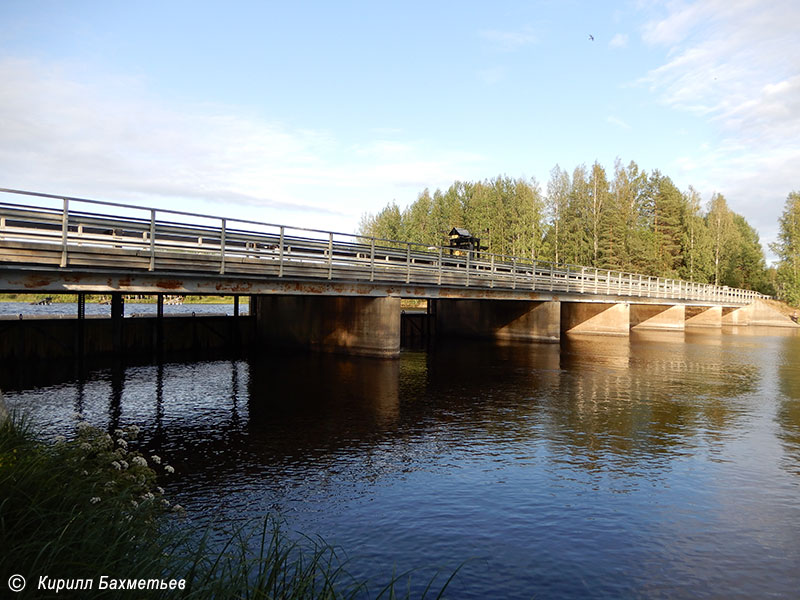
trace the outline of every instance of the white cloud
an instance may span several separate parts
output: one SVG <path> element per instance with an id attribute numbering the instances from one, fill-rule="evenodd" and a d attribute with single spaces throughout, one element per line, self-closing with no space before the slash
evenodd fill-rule
<path id="1" fill-rule="evenodd" d="M 143 83 L 90 74 L 77 77 L 74 70 L 35 61 L 2 59 L 0 65 L 0 186 L 61 194 L 164 205 L 201 212 L 230 213 L 236 217 L 351 231 L 364 211 L 375 212 L 392 199 L 410 200 L 425 186 L 448 186 L 467 166 L 480 161 L 481 157 L 463 152 L 433 149 L 423 140 L 381 139 L 367 139 L 357 145 L 345 144 L 326 131 L 294 129 L 232 107 L 204 105 L 170 106 L 149 96 Z"/>
<path id="2" fill-rule="evenodd" d="M 538 42 L 538 37 L 530 26 L 526 26 L 519 30 L 507 31 L 509 30 L 486 30 L 479 32 L 480 37 L 489 42 L 497 48 L 504 51 L 513 51 L 534 44 Z"/>
<path id="3" fill-rule="evenodd" d="M 623 129 L 631 129 L 631 126 L 623 120 L 617 117 L 613 116 L 608 116 L 605 120 L 609 123 Z"/>
<path id="4" fill-rule="evenodd" d="M 666 105 L 702 118 L 712 126 L 717 137 L 710 149 L 678 163 L 684 167 L 693 166 L 692 177 L 702 177 L 711 188 L 725 193 L 734 209 L 744 214 L 763 233 L 762 242 L 771 241 L 786 195 L 798 186 L 796 165 L 800 162 L 800 55 L 793 50 L 800 47 L 800 4 L 793 0 L 778 0 L 768 3 L 757 0 L 701 0 L 693 2 L 671 2 L 666 4 L 667 14 L 662 18 L 649 22 L 643 29 L 643 41 L 656 47 L 663 46 L 667 51 L 667 61 L 640 80 Z"/>
<path id="5" fill-rule="evenodd" d="M 626 34 L 617 33 L 609 42 L 609 47 L 616 48 L 623 48 L 627 47 L 629 40 L 629 36 Z"/>

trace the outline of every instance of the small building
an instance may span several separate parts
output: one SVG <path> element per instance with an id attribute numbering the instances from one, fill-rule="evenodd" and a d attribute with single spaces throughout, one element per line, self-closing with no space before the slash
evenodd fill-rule
<path id="1" fill-rule="evenodd" d="M 488 246 L 481 246 L 480 242 L 480 238 L 474 236 L 467 230 L 463 228 L 454 227 L 449 234 L 450 255 L 464 255 L 468 252 L 474 252 L 477 259 L 481 250 L 487 250 Z"/>

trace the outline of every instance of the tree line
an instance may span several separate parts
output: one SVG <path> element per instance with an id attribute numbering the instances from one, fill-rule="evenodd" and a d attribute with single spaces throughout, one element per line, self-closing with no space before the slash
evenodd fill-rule
<path id="1" fill-rule="evenodd" d="M 553 168 L 544 191 L 536 180 L 499 176 L 479 182 L 455 182 L 445 191 L 424 189 L 413 203 L 402 211 L 393 201 L 376 214 L 364 214 L 359 225 L 359 235 L 445 246 L 448 232 L 454 227 L 464 227 L 478 237 L 491 253 L 608 269 L 755 290 L 772 295 L 785 289 L 795 289 L 800 301 L 800 260 L 796 257 L 800 244 L 800 197 L 795 193 L 792 216 L 786 216 L 795 237 L 781 239 L 773 249 L 781 258 L 784 251 L 795 258 L 791 267 L 768 269 L 757 231 L 740 215 L 731 210 L 722 194 L 715 193 L 705 204 L 694 187 L 681 192 L 669 177 L 656 170 L 645 172 L 633 161 L 625 165 L 618 158 L 610 175 L 601 164 L 579 165 L 570 173 L 558 165 Z M 786 273 L 794 273 L 794 288 L 786 287 Z"/>

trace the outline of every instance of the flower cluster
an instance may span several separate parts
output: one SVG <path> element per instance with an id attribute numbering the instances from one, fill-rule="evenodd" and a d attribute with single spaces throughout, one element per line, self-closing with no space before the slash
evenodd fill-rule
<path id="1" fill-rule="evenodd" d="M 133 424 L 115 430 L 112 435 L 81 420 L 78 424 L 75 438 L 68 442 L 62 438 L 56 440 L 56 445 L 61 447 L 68 459 L 74 462 L 86 479 L 89 505 L 111 505 L 121 509 L 128 514 L 127 518 L 140 517 L 151 518 L 170 509 L 175 510 L 164 496 L 164 489 L 155 485 L 157 479 L 156 466 L 162 471 L 161 475 L 174 474 L 174 468 L 162 461 L 161 457 L 152 454 L 149 459 L 134 447 L 141 428 Z"/>

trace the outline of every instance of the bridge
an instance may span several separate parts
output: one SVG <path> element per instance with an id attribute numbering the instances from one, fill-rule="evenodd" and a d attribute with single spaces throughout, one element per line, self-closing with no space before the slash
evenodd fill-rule
<path id="1" fill-rule="evenodd" d="M 391 357 L 399 353 L 400 298 L 426 299 L 438 333 L 522 340 L 557 341 L 562 333 L 627 334 L 631 328 L 681 330 L 686 327 L 759 324 L 793 326 L 791 321 L 759 302 L 766 298 L 755 291 L 481 252 L 455 252 L 450 248 L 157 208 L 0 188 L 0 292 L 44 292 L 77 294 L 80 308 L 86 293 L 112 294 L 112 319 L 123 317 L 122 294 L 157 294 L 160 318 L 164 294 L 249 295 L 258 338 L 265 343 L 287 343 L 320 349 Z"/>

